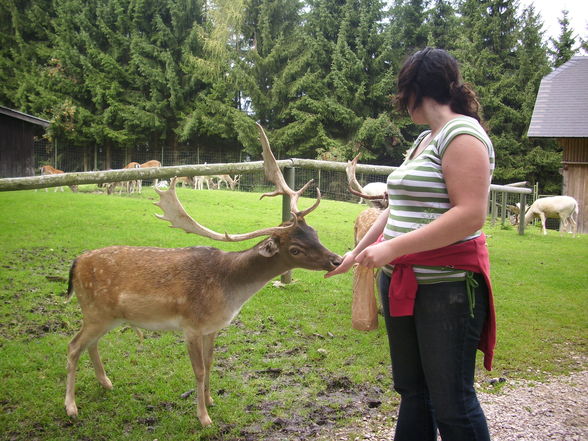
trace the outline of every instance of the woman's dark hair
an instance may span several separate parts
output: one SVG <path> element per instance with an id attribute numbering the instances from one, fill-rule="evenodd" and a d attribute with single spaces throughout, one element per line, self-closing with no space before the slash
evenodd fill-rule
<path id="1" fill-rule="evenodd" d="M 429 97 L 442 104 L 449 104 L 452 111 L 472 117 L 480 122 L 480 106 L 475 93 L 471 87 L 462 80 L 457 60 L 445 50 L 427 47 L 410 56 L 403 65 L 399 73 L 397 82 L 398 92 L 396 96 L 396 104 L 399 110 L 404 111 L 408 109 L 410 100 L 414 98 L 413 106 L 417 107 L 421 104 L 424 97 Z"/>

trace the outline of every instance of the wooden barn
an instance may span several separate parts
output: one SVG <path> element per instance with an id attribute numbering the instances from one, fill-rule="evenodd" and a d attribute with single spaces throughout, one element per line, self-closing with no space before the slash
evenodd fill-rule
<path id="1" fill-rule="evenodd" d="M 576 56 L 542 79 L 538 93 L 528 133 L 528 138 L 555 138 L 563 150 L 562 166 L 563 182 L 563 194 L 574 197 L 579 202 L 578 233 L 588 233 L 588 56 Z"/>
<path id="2" fill-rule="evenodd" d="M 35 175 L 34 156 L 33 144 L 35 136 L 41 136 L 44 132 L 45 128 L 49 126 L 49 121 L 39 118 L 14 110 L 0 106 L 0 178 L 30 176 Z"/>

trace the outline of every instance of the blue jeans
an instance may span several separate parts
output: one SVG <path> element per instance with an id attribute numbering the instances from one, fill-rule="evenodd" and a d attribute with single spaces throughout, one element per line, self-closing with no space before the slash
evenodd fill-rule
<path id="1" fill-rule="evenodd" d="M 423 285 L 419 285 L 413 316 L 393 317 L 389 315 L 388 293 L 390 278 L 382 272 L 379 282 L 392 362 L 392 371 L 395 390 L 401 395 L 401 399 L 394 441 L 436 441 L 438 429 L 443 441 L 490 441 L 485 417 L 477 398 L 474 388 L 475 357 L 483 325 L 488 312 L 488 292 L 483 276 L 477 274 L 473 276 L 478 283 L 475 294 L 474 318 L 471 317 L 466 282 L 453 282 Z"/>

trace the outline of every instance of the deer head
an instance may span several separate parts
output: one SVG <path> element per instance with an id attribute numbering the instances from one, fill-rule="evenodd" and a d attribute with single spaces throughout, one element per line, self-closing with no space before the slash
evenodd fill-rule
<path id="1" fill-rule="evenodd" d="M 260 255 L 264 257 L 272 257 L 280 255 L 284 271 L 297 267 L 314 270 L 332 270 L 341 262 L 340 257 L 326 249 L 320 242 L 316 231 L 305 222 L 305 216 L 317 208 L 320 202 L 320 191 L 317 187 L 317 200 L 312 206 L 304 210 L 298 209 L 298 200 L 302 193 L 312 184 L 313 180 L 308 181 L 299 191 L 292 190 L 287 184 L 271 150 L 268 139 L 261 125 L 257 124 L 263 149 L 264 171 L 267 179 L 276 185 L 276 191 L 265 193 L 259 198 L 286 195 L 290 197 L 290 210 L 292 214 L 291 220 L 274 227 L 270 227 L 240 234 L 219 233 L 204 226 L 198 222 L 187 213 L 178 198 L 175 189 L 176 179 L 172 179 L 169 189 L 165 191 L 156 190 L 160 197 L 159 202 L 154 203 L 163 210 L 164 215 L 155 215 L 160 219 L 170 222 L 171 227 L 219 241 L 242 241 L 258 237 L 270 236 L 256 247 Z"/>

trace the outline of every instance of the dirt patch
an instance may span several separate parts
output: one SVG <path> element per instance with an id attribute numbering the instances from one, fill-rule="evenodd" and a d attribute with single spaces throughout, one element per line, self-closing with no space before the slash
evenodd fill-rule
<path id="1" fill-rule="evenodd" d="M 491 435 L 493 441 L 582 441 L 588 439 L 588 375 L 586 370 L 566 376 L 555 377 L 543 382 L 519 381 L 508 382 L 499 393 L 478 392 L 478 395 L 487 418 Z M 387 415 L 372 411 L 364 414 L 353 427 L 341 428 L 324 432 L 312 439 L 316 441 L 354 441 L 358 440 L 387 441 L 393 439 L 396 420 L 395 415 Z"/>

